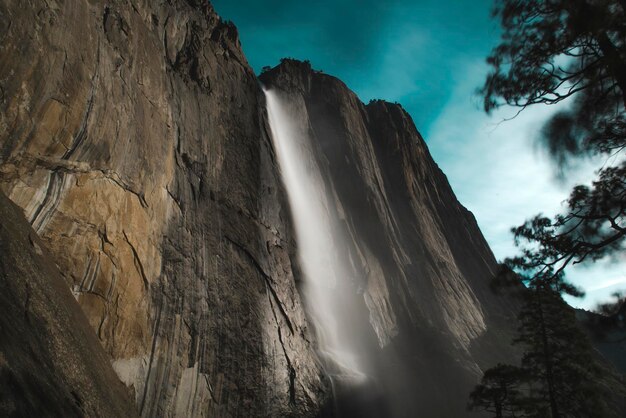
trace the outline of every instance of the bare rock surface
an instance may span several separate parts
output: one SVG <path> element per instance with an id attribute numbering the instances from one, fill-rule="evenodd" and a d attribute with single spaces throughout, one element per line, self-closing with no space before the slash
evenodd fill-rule
<path id="1" fill-rule="evenodd" d="M 0 6 L 0 187 L 18 205 L 50 251 L 124 383 L 132 388 L 141 416 L 313 416 L 330 394 L 316 356 L 310 346 L 306 321 L 292 272 L 293 239 L 265 123 L 263 97 L 255 76 L 242 53 L 234 25 L 221 21 L 207 1 L 82 1 L 5 1 Z"/>
<path id="2" fill-rule="evenodd" d="M 0 193 L 0 417 L 135 417 L 137 413 L 129 390 L 120 382 L 111 365 L 108 357 L 43 244 L 24 217 L 22 210 Z"/>

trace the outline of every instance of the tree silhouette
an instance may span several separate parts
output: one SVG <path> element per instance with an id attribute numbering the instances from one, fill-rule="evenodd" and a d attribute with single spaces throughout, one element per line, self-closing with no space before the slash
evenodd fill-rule
<path id="1" fill-rule="evenodd" d="M 571 192 L 565 212 L 551 219 L 540 215 L 513 229 L 515 242 L 522 252 L 519 256 L 507 259 L 498 279 L 499 283 L 524 282 L 528 288 L 523 294 L 524 303 L 519 316 L 520 328 L 515 342 L 524 348 L 520 367 L 499 365 L 487 371 L 470 397 L 470 408 L 488 410 L 500 417 L 566 418 L 610 416 L 606 405 L 608 397 L 603 387 L 608 380 L 607 373 L 599 364 L 585 334 L 578 328 L 573 310 L 562 300 L 561 293 L 579 296 L 582 292 L 564 279 L 567 266 L 620 254 L 626 243 L 626 164 L 622 158 L 626 144 L 626 0 L 496 0 L 493 15 L 501 21 L 502 38 L 487 60 L 491 69 L 481 90 L 485 111 L 490 112 L 502 106 L 513 106 L 522 111 L 530 105 L 553 105 L 566 101 L 570 106 L 554 115 L 542 130 L 542 140 L 559 165 L 584 155 L 614 155 L 619 164 L 599 169 L 597 179 L 589 186 L 577 186 Z"/>
<path id="2" fill-rule="evenodd" d="M 608 394 L 603 387 L 607 371 L 600 366 L 587 337 L 578 326 L 572 309 L 562 299 L 559 293 L 546 286 L 533 286 L 524 294 L 524 304 L 519 316 L 520 325 L 515 343 L 524 347 L 520 366 L 500 365 L 486 371 L 481 382 L 470 395 L 469 409 L 480 409 L 495 413 L 494 417 L 571 418 L 598 418 L 611 416 L 607 406 Z"/>
<path id="3" fill-rule="evenodd" d="M 499 19 L 503 30 L 502 41 L 492 52 L 488 59 L 493 71 L 488 76 L 483 89 L 485 110 L 489 111 L 504 104 L 523 108 L 537 103 L 554 104 L 585 91 L 588 96 L 621 101 L 622 107 L 626 99 L 626 62 L 624 58 L 624 45 L 626 34 L 625 14 L 626 0 L 497 0 L 492 14 Z M 595 107 L 597 103 L 587 103 Z"/>
<path id="4" fill-rule="evenodd" d="M 552 105 L 569 99 L 570 106 L 553 117 L 542 131 L 545 144 L 560 164 L 571 158 L 588 154 L 622 155 L 626 144 L 626 0 L 497 0 L 493 13 L 500 21 L 503 30 L 501 41 L 488 58 L 491 70 L 481 91 L 484 98 L 484 108 L 488 113 L 504 104 L 521 109 L 538 104 Z M 521 256 L 505 260 L 512 269 L 523 274 L 527 282 L 544 281 L 557 290 L 574 295 L 582 294 L 563 278 L 566 266 L 587 261 L 595 261 L 624 249 L 626 197 L 626 162 L 617 166 L 603 168 L 591 186 L 577 186 L 571 193 L 565 213 L 551 219 L 539 215 L 513 230 L 517 245 L 521 247 Z"/>
<path id="5" fill-rule="evenodd" d="M 520 322 L 519 334 L 516 342 L 526 348 L 522 360 L 522 367 L 534 381 L 530 396 L 534 410 L 530 416 L 559 418 L 566 417 L 606 417 L 607 413 L 604 404 L 604 397 L 600 384 L 605 372 L 596 361 L 593 350 L 586 336 L 578 326 L 572 309 L 564 302 L 559 294 L 548 287 L 538 287 L 531 290 L 526 296 L 526 302 L 519 316 Z"/>
<path id="6" fill-rule="evenodd" d="M 558 215 L 552 220 L 542 216 L 537 216 L 519 227 L 513 229 L 517 246 L 522 247 L 522 255 L 507 259 L 506 263 L 515 270 L 525 273 L 524 278 L 528 281 L 540 281 L 550 283 L 559 290 L 572 295 L 579 295 L 580 291 L 565 282 L 564 277 L 565 268 L 570 264 L 576 264 L 589 260 L 595 261 L 624 249 L 624 237 L 626 233 L 626 226 L 623 226 L 626 207 L 626 164 L 619 167 L 610 167 L 601 171 L 598 179 L 590 186 L 578 186 L 574 188 L 567 203 L 568 211 L 565 215 Z"/>
<path id="7" fill-rule="evenodd" d="M 499 418 L 512 417 L 519 416 L 519 412 L 525 409 L 524 404 L 527 396 L 524 392 L 524 385 L 527 380 L 526 372 L 519 367 L 503 364 L 499 364 L 485 372 L 480 384 L 476 386 L 470 395 L 469 409 L 474 410 L 481 410 L 494 413 L 494 417 Z"/>

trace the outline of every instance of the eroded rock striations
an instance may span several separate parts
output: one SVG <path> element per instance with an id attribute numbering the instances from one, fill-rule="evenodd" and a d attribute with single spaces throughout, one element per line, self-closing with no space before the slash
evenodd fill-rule
<path id="1" fill-rule="evenodd" d="M 21 209 L 51 255 L 109 357 L 120 380 L 130 388 L 141 416 L 315 416 L 328 409 L 332 393 L 297 289 L 298 269 L 290 218 L 269 134 L 263 93 L 241 50 L 235 26 L 222 21 L 207 2 L 199 0 L 30 1 L 5 0 L 0 5 L 0 187 Z M 288 61 L 262 76 L 262 81 L 288 99 L 315 140 L 328 189 L 343 232 L 351 243 L 342 255 L 353 259 L 355 296 L 361 300 L 362 322 L 353 325 L 370 331 L 371 339 L 363 349 L 379 361 L 374 366 L 396 415 L 462 416 L 468 389 L 476 382 L 482 368 L 508 356 L 510 306 L 492 294 L 487 285 L 496 263 L 471 214 L 459 204 L 409 117 L 399 106 L 377 101 L 366 106 L 337 79 L 312 71 L 306 64 Z M 100 416 L 120 416 L 102 408 Z"/>
<path id="2" fill-rule="evenodd" d="M 235 27 L 220 20 L 207 1 L 23 1 L 10 0 L 0 3 L 0 184 L 7 195 L 20 206 L 51 253 L 124 383 L 132 388 L 142 416 L 255 416 L 314 415 L 329 393 L 310 343 L 305 318 L 292 274 L 291 254 L 293 243 L 264 118 L 263 96 L 255 76 L 242 55 Z"/>
<path id="3" fill-rule="evenodd" d="M 137 416 L 129 391 L 118 379 L 102 347 L 43 244 L 24 217 L 20 209 L 0 192 L 0 417 L 82 417 L 86 416 L 129 417 Z"/>

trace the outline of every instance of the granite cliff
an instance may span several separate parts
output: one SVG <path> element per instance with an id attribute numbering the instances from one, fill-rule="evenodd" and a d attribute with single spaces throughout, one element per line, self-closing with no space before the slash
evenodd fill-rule
<path id="1" fill-rule="evenodd" d="M 496 272 L 497 264 L 472 215 L 456 199 L 445 176 L 432 159 L 426 145 L 409 116 L 399 105 L 377 100 L 365 105 L 337 78 L 312 70 L 310 64 L 284 59 L 281 65 L 262 74 L 260 79 L 267 88 L 276 90 L 305 134 L 310 137 L 315 155 L 323 175 L 330 215 L 347 241 L 339 256 L 351 260 L 352 269 L 348 274 L 353 296 L 362 312 L 360 324 L 351 315 L 347 327 L 369 329 L 371 336 L 363 348 L 363 356 L 376 359 L 370 374 L 376 377 L 387 404 L 383 407 L 395 416 L 460 416 L 465 414 L 465 402 L 468 391 L 479 377 L 483 367 L 512 358 L 515 354 L 507 348 L 511 339 L 511 319 L 515 317 L 515 304 L 510 298 L 495 296 L 488 281 Z M 366 415 L 373 407 L 355 393 L 347 395 L 346 414 Z"/>
<path id="2" fill-rule="evenodd" d="M 340 399 L 338 413 L 366 413 L 358 405 L 381 408 L 401 416 L 464 416 L 466 395 L 484 368 L 509 357 L 511 303 L 489 291 L 488 281 L 497 265 L 472 215 L 460 205 L 409 117 L 400 106 L 380 101 L 364 105 L 341 81 L 314 71 L 306 64 L 288 60 L 260 77 L 263 84 L 279 92 L 314 142 L 333 215 L 350 243 L 341 255 L 352 259 L 354 298 L 360 307 L 359 320 L 352 325 L 370 335 L 362 350 L 377 361 L 371 367 L 378 386 L 361 393 L 332 389 L 299 290 L 300 273 L 291 218 L 271 141 L 263 91 L 241 50 L 235 26 L 220 19 L 208 2 L 199 0 L 29 1 L 6 0 L 0 3 L 0 188 L 22 211 L 52 263 L 38 277 L 60 274 L 74 298 L 53 299 L 73 311 L 68 328 L 82 330 L 87 320 L 101 346 L 67 347 L 68 357 L 81 366 L 77 375 L 108 366 L 101 361 L 105 354 L 134 401 L 134 409 L 122 401 L 128 394 L 111 383 L 110 393 L 89 392 L 119 409 L 91 401 L 89 416 L 312 416 L 337 413 L 332 398 Z M 21 342 L 12 340 L 1 345 L 0 370 L 26 370 L 49 354 L 34 350 L 31 357 L 13 355 Z M 63 415 L 79 381 L 50 369 L 47 385 L 57 376 L 63 387 L 50 403 L 50 415 Z M 27 278 L 20 272 L 13 274 L 3 252 L 2 286 Z M 77 338 L 71 331 L 49 329 L 58 338 Z M 97 365 L 85 358 L 92 349 Z M 0 219 L 3 230 L 14 220 Z M 115 379 L 108 370 L 102 379 Z M 99 390 L 108 384 L 94 381 Z"/>
<path id="3" fill-rule="evenodd" d="M 137 416 L 129 391 L 119 380 L 111 366 L 109 357 L 105 352 L 54 263 L 52 258 L 17 206 L 0 193 L 0 415 L 6 417 L 47 416 L 70 417 L 95 416 Z"/>
<path id="4" fill-rule="evenodd" d="M 19 207 L 49 250 L 123 382 L 132 389 L 141 416 L 312 415 L 327 393 L 307 335 L 306 321 L 291 272 L 290 251 L 293 247 L 287 216 L 281 204 L 283 198 L 266 131 L 261 89 L 240 48 L 235 27 L 220 20 L 208 3 L 203 1 L 73 1 L 4 1 L 0 6 L 1 25 L 0 74 L 1 83 L 0 144 L 2 189 Z"/>

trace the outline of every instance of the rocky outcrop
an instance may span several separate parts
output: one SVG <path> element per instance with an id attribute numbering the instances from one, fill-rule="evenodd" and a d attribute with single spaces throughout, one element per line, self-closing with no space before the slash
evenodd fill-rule
<path id="1" fill-rule="evenodd" d="M 361 300 L 363 324 L 347 324 L 346 328 L 355 327 L 370 328 L 373 336 L 364 356 L 380 359 L 373 373 L 383 382 L 383 392 L 389 394 L 392 413 L 401 416 L 463 416 L 468 392 L 480 376 L 482 368 L 491 366 L 498 360 L 511 360 L 514 353 L 506 348 L 511 340 L 515 303 L 495 295 L 489 287 L 489 279 L 495 274 L 496 262 L 473 217 L 456 199 L 444 175 L 434 162 L 408 114 L 398 105 L 375 100 L 366 106 L 339 80 L 311 69 L 310 64 L 285 59 L 281 65 L 260 75 L 267 88 L 277 91 L 315 147 L 318 164 L 325 175 L 326 193 L 330 209 L 349 245 L 340 256 L 352 260 L 353 270 L 350 274 L 355 297 Z M 353 411 L 354 402 L 348 400 L 347 410 Z"/>
<path id="2" fill-rule="evenodd" d="M 129 391 L 118 379 L 102 347 L 43 244 L 24 217 L 20 209 L 0 192 L 0 415 L 7 417 L 41 416 L 50 417 L 130 417 L 137 416 Z"/>
<path id="3" fill-rule="evenodd" d="M 47 247 L 113 363 L 122 381 L 132 389 L 142 416 L 312 416 L 329 395 L 318 362 L 310 346 L 305 316 L 291 271 L 292 236 L 264 119 L 263 94 L 241 51 L 235 27 L 221 20 L 206 1 L 18 1 L 11 0 L 0 3 L 0 187 L 20 207 Z"/>

